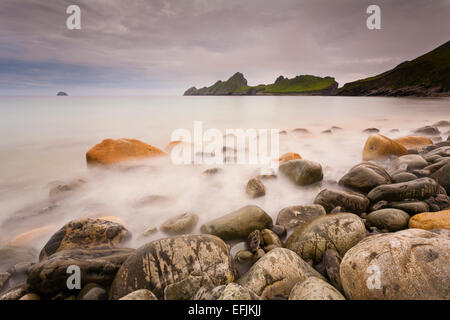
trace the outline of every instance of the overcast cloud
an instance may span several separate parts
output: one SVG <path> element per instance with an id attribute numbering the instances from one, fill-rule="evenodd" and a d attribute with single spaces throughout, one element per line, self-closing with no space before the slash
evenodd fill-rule
<path id="1" fill-rule="evenodd" d="M 412 59 L 450 40 L 450 0 L 400 0 L 378 1 L 352 0 L 116 0 L 0 0 L 0 94 L 54 94 L 55 90 L 66 90 L 73 94 L 179 94 L 192 85 L 199 87 L 211 84 L 218 79 L 226 79 L 237 71 L 243 72 L 250 84 L 270 83 L 279 75 L 292 77 L 301 73 L 335 77 L 340 84 L 381 73 L 406 60 Z M 80 5 L 82 12 L 82 30 L 72 31 L 66 29 L 66 8 L 72 4 Z M 371 4 L 378 4 L 382 11 L 382 30 L 371 31 L 366 28 L 366 8 Z"/>

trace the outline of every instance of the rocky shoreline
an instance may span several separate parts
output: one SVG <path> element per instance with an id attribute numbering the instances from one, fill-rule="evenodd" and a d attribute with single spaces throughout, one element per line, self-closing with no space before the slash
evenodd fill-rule
<path id="1" fill-rule="evenodd" d="M 168 218 L 160 228 L 168 236 L 148 242 L 136 249 L 128 247 L 132 234 L 118 217 L 85 218 L 69 221 L 60 228 L 51 229 L 52 235 L 40 252 L 18 245 L 20 238 L 0 249 L 0 300 L 266 300 L 423 299 L 450 299 L 450 207 L 448 195 L 450 191 L 450 139 L 434 143 L 428 138 L 436 134 L 437 127 L 422 127 L 415 132 L 420 135 L 391 139 L 376 133 L 369 136 L 363 149 L 362 162 L 354 165 L 333 187 L 320 188 L 313 203 L 282 208 L 274 220 L 261 206 L 247 205 L 208 221 L 202 221 L 199 234 L 192 233 L 200 220 L 196 213 L 188 212 Z M 295 189 L 321 185 L 326 177 L 321 164 L 302 158 L 300 154 L 292 152 L 281 156 L 278 174 L 256 176 L 249 180 L 245 191 L 249 199 L 264 197 L 268 190 L 267 179 L 280 178 L 290 182 Z M 167 158 L 168 154 L 164 151 L 134 139 L 107 139 L 87 152 L 86 157 L 89 168 L 108 167 L 112 170 L 129 170 L 129 161 L 144 158 Z M 51 199 L 62 199 L 88 182 L 78 180 L 69 184 L 57 186 L 50 191 Z M 70 291 L 67 285 L 69 266 L 79 266 L 81 287 Z M 220 178 L 220 174 L 226 174 L 226 169 L 216 168 L 204 172 L 202 179 Z M 142 199 L 157 205 L 166 198 Z M 144 232 L 152 233 L 156 229 L 150 228 Z"/>

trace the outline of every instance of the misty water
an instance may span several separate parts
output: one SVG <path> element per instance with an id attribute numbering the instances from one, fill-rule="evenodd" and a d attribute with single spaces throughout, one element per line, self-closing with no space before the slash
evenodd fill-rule
<path id="1" fill-rule="evenodd" d="M 195 233 L 203 222 L 228 213 L 248 204 L 257 204 L 275 219 L 279 211 L 284 207 L 311 203 L 321 188 L 334 185 L 351 167 L 361 161 L 362 150 L 368 135 L 361 130 L 375 126 L 384 135 L 393 138 L 410 134 L 416 128 L 442 120 L 450 120 L 450 99 L 350 97 L 274 97 L 58 97 L 34 98 L 1 97 L 0 103 L 0 245 L 4 245 L 15 236 L 31 229 L 46 227 L 37 238 L 31 238 L 33 247 L 40 249 L 55 230 L 71 220 L 84 217 L 114 216 L 120 218 L 134 236 L 128 246 L 136 247 L 145 242 L 166 236 L 159 232 L 148 237 L 139 237 L 145 229 L 152 226 L 158 227 L 168 218 L 186 212 L 195 212 L 200 218 Z M 204 170 L 216 166 L 200 165 L 177 165 L 150 162 L 133 170 L 104 170 L 87 168 L 85 154 L 93 146 L 106 138 L 135 138 L 162 149 L 169 143 L 172 132 L 180 127 L 192 131 L 194 120 L 202 121 L 204 128 L 218 128 L 224 133 L 227 128 L 287 130 L 287 135 L 280 135 L 280 153 L 297 152 L 305 159 L 319 162 L 324 168 L 324 182 L 310 187 L 297 187 L 279 175 L 277 179 L 264 181 L 267 196 L 252 200 L 245 195 L 247 180 L 257 175 L 259 167 L 248 165 L 226 165 L 222 174 L 207 179 L 200 176 Z M 53 202 L 49 198 L 49 190 L 59 183 L 66 183 L 82 178 L 86 183 L 70 196 Z M 147 196 L 163 196 L 165 200 L 146 205 L 136 205 Z M 293 132 L 294 128 L 307 128 L 312 134 Z M 447 138 L 449 128 L 441 128 L 443 140 Z M 342 128 L 332 130 L 332 134 L 321 133 L 334 126 Z"/>

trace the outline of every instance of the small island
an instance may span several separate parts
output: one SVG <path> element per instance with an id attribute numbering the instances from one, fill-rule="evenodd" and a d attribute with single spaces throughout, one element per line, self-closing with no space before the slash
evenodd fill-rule
<path id="1" fill-rule="evenodd" d="M 186 96 L 206 96 L 210 95 L 215 96 L 233 95 L 237 96 L 252 95 L 335 95 L 338 89 L 338 84 L 333 77 L 325 77 L 323 78 L 311 75 L 301 75 L 291 79 L 279 76 L 273 84 L 252 86 L 248 85 L 247 81 L 242 73 L 238 72 L 226 81 L 218 81 L 212 86 L 199 89 L 193 87 L 187 90 L 184 94 Z"/>
<path id="2" fill-rule="evenodd" d="M 67 96 L 69 95 L 65 92 L 61 91 L 57 93 L 57 96 Z"/>

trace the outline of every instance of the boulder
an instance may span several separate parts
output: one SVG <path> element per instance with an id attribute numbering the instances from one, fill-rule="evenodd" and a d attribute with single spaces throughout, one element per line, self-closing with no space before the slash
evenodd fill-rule
<path id="1" fill-rule="evenodd" d="M 225 240 L 240 239 L 245 239 L 253 231 L 272 227 L 273 223 L 272 218 L 263 210 L 257 206 L 250 205 L 216 219 L 201 226 L 201 232 L 203 233 L 215 235 Z"/>
<path id="2" fill-rule="evenodd" d="M 437 181 L 440 185 L 444 187 L 448 195 L 449 193 L 450 195 L 450 162 L 449 162 L 442 167 L 433 174 L 430 177 Z"/>
<path id="3" fill-rule="evenodd" d="M 398 183 L 410 181 L 417 179 L 417 176 L 411 173 L 407 172 L 401 172 L 392 175 L 392 182 L 394 183 Z"/>
<path id="4" fill-rule="evenodd" d="M 437 195 L 440 191 L 440 187 L 438 183 L 432 179 L 428 178 L 421 178 L 415 180 L 406 182 L 387 185 L 382 185 L 375 188 L 369 192 L 368 197 L 373 203 L 377 202 L 381 200 L 392 201 L 401 201 L 410 199 L 423 200 L 432 196 Z"/>
<path id="5" fill-rule="evenodd" d="M 264 184 L 258 179 L 254 178 L 249 180 L 247 185 L 246 190 L 247 195 L 251 198 L 256 198 L 264 196 L 266 192 Z"/>
<path id="6" fill-rule="evenodd" d="M 416 228 L 428 230 L 437 229 L 450 229 L 450 210 L 444 210 L 437 212 L 424 212 L 416 215 L 412 217 L 409 221 L 409 228 Z"/>
<path id="7" fill-rule="evenodd" d="M 450 260 L 450 238 L 438 235 L 428 231 L 417 229 L 408 229 L 393 233 L 380 234 L 368 237 L 347 252 L 342 261 L 340 271 L 342 284 L 347 298 L 354 300 L 366 300 L 379 299 L 383 300 L 450 299 L 450 270 L 447 265 Z"/>
<path id="8" fill-rule="evenodd" d="M 96 248 L 116 248 L 122 243 L 130 238 L 130 234 L 126 228 L 120 224 L 102 219 L 93 219 L 88 218 L 84 219 L 76 220 L 70 222 L 65 225 L 51 237 L 40 253 L 40 261 L 55 253 L 64 250 L 79 248 L 91 249 Z"/>
<path id="9" fill-rule="evenodd" d="M 323 178 L 322 166 L 318 163 L 302 159 L 298 160 L 292 160 L 282 164 L 279 167 L 280 172 L 286 176 L 290 180 L 294 183 L 301 186 L 309 185 L 318 182 L 322 180 Z"/>
<path id="10" fill-rule="evenodd" d="M 285 298 L 288 297 L 292 289 L 296 283 L 303 281 L 312 276 L 324 278 L 293 251 L 283 248 L 278 248 L 271 251 L 258 260 L 244 276 L 239 279 L 237 283 L 246 288 L 251 290 L 263 299 Z"/>
<path id="11" fill-rule="evenodd" d="M 190 233 L 195 227 L 198 221 L 198 216 L 193 213 L 185 213 L 171 218 L 162 224 L 160 228 L 163 232 L 172 235 L 176 235 Z"/>
<path id="12" fill-rule="evenodd" d="M 421 156 L 416 154 L 411 154 L 409 155 L 401 156 L 393 161 L 389 169 L 388 168 L 388 173 L 392 175 L 392 174 L 406 171 L 410 172 L 416 169 L 422 169 L 427 166 L 428 166 L 428 162 Z"/>
<path id="13" fill-rule="evenodd" d="M 92 147 L 86 154 L 86 158 L 88 165 L 111 165 L 124 162 L 140 160 L 148 158 L 167 156 L 167 153 L 157 148 L 135 139 L 121 139 L 115 140 L 111 139 L 107 139 Z"/>
<path id="14" fill-rule="evenodd" d="M 389 209 L 383 209 L 374 211 L 367 215 L 366 219 L 368 226 L 375 227 L 381 230 L 385 229 L 392 232 L 408 228 L 408 223 L 410 216 L 405 212 L 401 210 L 388 208 Z"/>
<path id="15" fill-rule="evenodd" d="M 335 288 L 325 281 L 319 278 L 315 277 L 310 277 L 302 282 L 297 283 L 293 288 L 289 296 L 289 300 L 346 300 L 344 296 Z"/>
<path id="16" fill-rule="evenodd" d="M 120 300 L 158 300 L 154 294 L 150 291 L 146 289 L 139 289 L 141 290 L 137 290 L 119 299 Z"/>
<path id="17" fill-rule="evenodd" d="M 287 153 L 286 153 L 281 156 L 280 156 L 279 160 L 279 164 L 282 164 L 292 160 L 299 160 L 303 158 L 299 155 L 299 154 L 291 152 Z"/>
<path id="18" fill-rule="evenodd" d="M 400 202 L 392 202 L 389 204 L 391 208 L 399 209 L 404 211 L 411 215 L 414 215 L 420 213 L 429 211 L 429 206 L 426 202 L 422 201 L 402 201 Z"/>
<path id="19" fill-rule="evenodd" d="M 335 207 L 340 207 L 346 212 L 350 212 L 358 214 L 365 212 L 370 203 L 369 199 L 362 194 L 354 192 L 348 191 L 328 189 L 324 189 L 315 197 L 314 203 L 323 206 L 328 213 L 332 211 Z"/>
<path id="20" fill-rule="evenodd" d="M 59 251 L 31 268 L 27 281 L 32 291 L 39 294 L 50 297 L 54 295 L 67 290 L 67 286 L 66 282 L 70 276 L 67 272 L 68 267 L 74 265 L 80 267 L 81 283 L 82 286 L 92 282 L 107 287 L 111 284 L 115 275 L 122 264 L 134 250 L 130 249 L 73 249 L 69 250 Z"/>
<path id="21" fill-rule="evenodd" d="M 391 179 L 389 175 L 384 168 L 373 163 L 367 162 L 363 162 L 351 168 L 349 172 L 340 179 L 339 184 L 354 190 L 366 193 L 368 192 L 377 186 L 391 183 Z"/>
<path id="22" fill-rule="evenodd" d="M 372 134 L 367 140 L 364 147 L 363 152 L 363 160 L 366 161 L 379 159 L 386 158 L 392 156 L 400 156 L 408 154 L 407 149 L 402 145 L 382 135 L 378 134 Z"/>
<path id="23" fill-rule="evenodd" d="M 214 285 L 228 284 L 233 281 L 234 277 L 227 245 L 219 238 L 209 235 L 184 235 L 153 241 L 137 249 L 123 264 L 117 274 L 110 288 L 110 299 L 118 299 L 138 289 L 147 289 L 153 292 L 160 300 L 163 296 L 165 288 L 169 285 L 181 281 L 194 272 L 200 273 L 209 276 Z"/>
<path id="24" fill-rule="evenodd" d="M 422 148 L 428 145 L 432 145 L 433 144 L 432 140 L 426 137 L 422 136 L 404 136 L 406 137 L 402 137 L 394 139 L 392 140 L 400 144 L 406 148 L 407 149 L 413 149 Z"/>
<path id="25" fill-rule="evenodd" d="M 298 226 L 306 223 L 318 217 L 326 215 L 325 209 L 320 205 L 300 205 L 298 206 L 293 206 L 282 209 L 278 214 L 276 222 L 277 225 L 282 225 L 287 229 L 291 229 Z"/>
<path id="26" fill-rule="evenodd" d="M 414 133 L 427 135 L 430 136 L 435 136 L 440 134 L 440 131 L 437 127 L 433 126 L 425 126 L 420 128 L 419 128 L 414 131 Z"/>
<path id="27" fill-rule="evenodd" d="M 311 221 L 295 229 L 286 242 L 286 248 L 296 252 L 303 260 L 307 261 L 311 260 L 315 263 L 321 262 L 325 251 L 329 249 L 335 249 L 341 257 L 352 247 L 366 236 L 366 229 L 363 220 L 355 214 L 349 213 L 339 213 L 335 214 L 329 214 Z"/>

